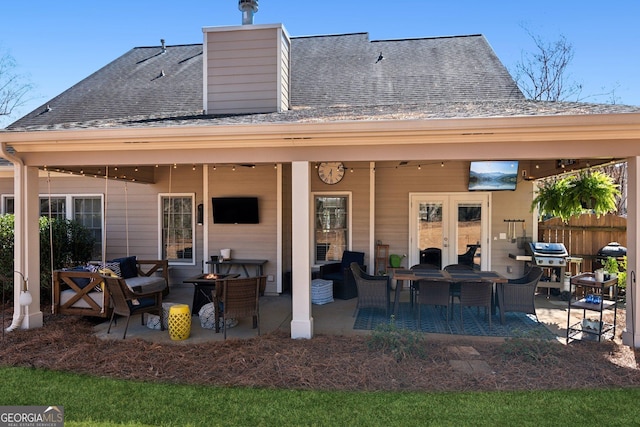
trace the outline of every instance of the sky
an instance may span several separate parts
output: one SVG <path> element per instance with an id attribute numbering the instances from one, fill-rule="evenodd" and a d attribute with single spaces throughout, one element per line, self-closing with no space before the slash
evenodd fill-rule
<path id="1" fill-rule="evenodd" d="M 640 106 L 640 0 L 614 0 L 607 2 L 592 0 L 481 1 L 375 0 L 322 0 L 314 1 L 260 0 L 254 24 L 283 24 L 290 36 L 360 33 L 368 33 L 371 41 L 475 34 L 483 34 L 505 66 L 512 72 L 524 53 L 536 51 L 528 30 L 546 42 L 553 42 L 564 36 L 573 47 L 574 57 L 567 74 L 569 80 L 582 85 L 581 100 L 587 102 L 611 102 Z M 133 48 L 143 46 L 159 46 L 162 38 L 169 45 L 203 43 L 202 27 L 242 25 L 242 17 L 237 0 L 116 0 L 14 1 L 4 0 L 0 5 L 0 54 L 10 54 L 16 62 L 15 70 L 33 85 L 28 102 L 9 118 L 0 118 L 0 129 L 40 106 Z"/>

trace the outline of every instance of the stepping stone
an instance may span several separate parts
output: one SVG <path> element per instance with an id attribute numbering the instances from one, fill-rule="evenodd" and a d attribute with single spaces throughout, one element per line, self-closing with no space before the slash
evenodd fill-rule
<path id="1" fill-rule="evenodd" d="M 475 357 L 480 356 L 479 352 L 474 348 L 470 346 L 451 346 L 447 349 L 453 353 L 457 355 L 462 358 L 472 357 L 473 356 Z"/>

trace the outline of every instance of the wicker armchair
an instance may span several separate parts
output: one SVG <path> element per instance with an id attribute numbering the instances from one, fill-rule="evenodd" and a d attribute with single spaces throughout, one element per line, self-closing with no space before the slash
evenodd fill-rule
<path id="1" fill-rule="evenodd" d="M 353 261 L 360 265 L 362 269 L 367 269 L 364 265 L 364 259 L 365 255 L 363 252 L 349 251 L 344 251 L 341 262 L 321 265 L 319 273 L 320 278 L 326 280 L 331 280 L 333 283 L 333 294 L 334 298 L 343 299 L 351 299 L 357 297 L 357 288 L 350 266 Z"/>
<path id="2" fill-rule="evenodd" d="M 388 318 L 390 310 L 390 297 L 391 289 L 389 276 L 372 276 L 367 274 L 363 271 L 358 263 L 354 262 L 349 265 L 357 286 L 358 298 L 357 304 L 353 316 L 362 308 L 366 308 L 371 307 L 384 309 Z"/>
<path id="3" fill-rule="evenodd" d="M 253 321 L 253 328 L 256 329 L 259 336 L 260 332 L 259 296 L 261 284 L 267 278 L 263 276 L 257 277 L 239 278 L 224 280 L 221 286 L 216 286 L 216 290 L 212 291 L 213 303 L 216 310 L 216 319 L 222 317 L 224 339 L 226 339 L 228 320 L 241 317 L 251 317 Z"/>
<path id="4" fill-rule="evenodd" d="M 460 282 L 460 319 L 463 331 L 464 331 L 463 308 L 468 306 L 475 307 L 484 307 L 485 311 L 485 318 L 488 318 L 489 328 L 491 330 L 491 308 L 493 292 L 493 282 Z"/>
<path id="5" fill-rule="evenodd" d="M 418 292 L 418 281 L 411 281 L 410 286 L 410 302 L 412 308 Z M 434 264 L 416 264 L 410 267 L 411 270 L 439 270 L 439 267 Z"/>
<path id="6" fill-rule="evenodd" d="M 505 312 L 520 312 L 529 314 L 533 314 L 537 319 L 535 308 L 535 293 L 537 285 L 543 273 L 541 267 L 532 267 L 525 276 L 517 279 L 509 279 L 507 283 L 498 284 L 498 302 L 500 313 L 501 324 L 505 324 Z"/>
<path id="7" fill-rule="evenodd" d="M 418 308 L 418 325 L 421 329 L 421 305 L 432 305 L 444 307 L 446 308 L 446 317 L 447 327 L 449 324 L 449 316 L 451 299 L 450 298 L 450 287 L 451 283 L 447 281 L 439 281 L 421 280 L 417 282 L 418 291 L 416 300 Z"/>
<path id="8" fill-rule="evenodd" d="M 149 293 L 135 293 L 131 291 L 123 278 L 106 276 L 102 276 L 113 307 L 110 321 L 107 333 L 109 334 L 116 315 L 125 316 L 126 320 L 123 336 L 125 340 L 129 322 L 131 316 L 137 314 L 141 314 L 141 321 L 144 326 L 144 320 L 143 313 L 157 313 L 160 317 L 161 330 L 163 330 L 163 318 L 162 301 L 163 291 L 161 290 Z"/>

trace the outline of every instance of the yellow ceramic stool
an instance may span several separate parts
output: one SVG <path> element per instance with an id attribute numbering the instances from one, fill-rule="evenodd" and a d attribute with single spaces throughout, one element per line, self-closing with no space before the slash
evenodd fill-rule
<path id="1" fill-rule="evenodd" d="M 191 325 L 191 313 L 188 305 L 184 304 L 176 304 L 170 307 L 169 312 L 168 326 L 170 338 L 173 340 L 184 340 L 189 337 Z"/>

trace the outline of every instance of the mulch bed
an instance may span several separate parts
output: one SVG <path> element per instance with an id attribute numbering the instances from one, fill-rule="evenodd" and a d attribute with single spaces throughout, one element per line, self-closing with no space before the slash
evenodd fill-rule
<path id="1" fill-rule="evenodd" d="M 161 345 L 136 339 L 116 340 L 101 340 L 93 335 L 94 319 L 45 314 L 43 328 L 13 331 L 0 338 L 0 366 L 20 366 L 132 380 L 187 384 L 317 390 L 346 390 L 363 391 L 386 390 L 421 391 L 472 391 L 603 388 L 636 387 L 640 385 L 640 372 L 636 363 L 637 352 L 616 342 L 574 342 L 569 345 L 545 341 L 508 340 L 505 344 L 461 337 L 450 339 L 427 338 L 424 344 L 424 355 L 399 358 L 390 350 L 370 349 L 370 338 L 365 336 L 316 336 L 310 340 L 294 340 L 284 333 L 273 333 L 246 340 L 231 340 L 192 345 L 176 344 Z M 486 361 L 492 370 L 487 373 L 465 373 L 453 368 L 449 362 L 461 356 L 452 349 L 472 346 L 480 355 L 469 357 Z M 10 323 L 13 309 L 7 309 L 5 327 Z"/>

